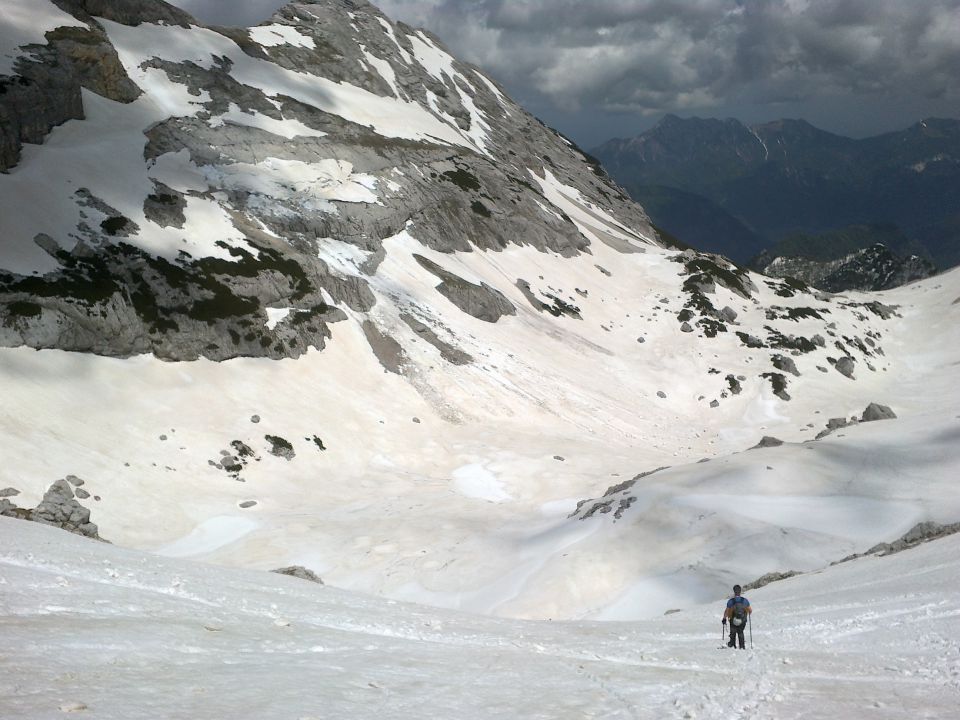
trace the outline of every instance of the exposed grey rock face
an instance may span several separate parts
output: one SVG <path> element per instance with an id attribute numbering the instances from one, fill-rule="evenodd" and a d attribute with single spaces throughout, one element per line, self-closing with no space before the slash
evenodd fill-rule
<path id="1" fill-rule="evenodd" d="M 777 354 L 770 357 L 775 368 L 791 374 L 795 376 L 800 376 L 800 375 L 795 362 L 792 358 Z"/>
<path id="2" fill-rule="evenodd" d="M 128 77 L 115 50 L 100 27 L 79 6 L 83 3 L 61 0 L 60 6 L 80 19 L 92 23 L 87 27 L 62 27 L 47 33 L 47 44 L 29 46 L 29 52 L 15 65 L 16 75 L 12 77 L 0 77 L 0 172 L 18 164 L 22 143 L 41 143 L 52 128 L 68 120 L 84 118 L 81 87 L 119 102 L 131 102 L 140 95 L 140 90 Z"/>
<path id="3" fill-rule="evenodd" d="M 824 430 L 823 430 L 816 435 L 816 439 L 820 439 L 827 436 L 836 430 L 845 427 L 856 424 L 857 420 L 850 420 L 840 417 L 842 418 L 833 418 L 829 419 Z"/>
<path id="4" fill-rule="evenodd" d="M 890 419 L 894 419 L 897 417 L 893 410 L 887 406 L 874 403 L 870 403 L 863 413 L 861 419 L 862 422 Z"/>
<path id="5" fill-rule="evenodd" d="M 455 365 L 465 365 L 470 363 L 474 360 L 469 354 L 443 341 L 431 328 L 408 313 L 401 313 L 401 320 L 422 338 L 437 349 L 445 360 Z"/>
<path id="6" fill-rule="evenodd" d="M 294 459 L 296 454 L 292 445 L 286 439 L 279 436 L 267 435 L 264 437 L 271 446 L 269 452 L 273 455 L 284 458 L 289 461 Z"/>
<path id="7" fill-rule="evenodd" d="M 545 291 L 541 294 L 550 302 L 539 299 L 534 292 L 529 281 L 521 278 L 517 280 L 515 284 L 530 304 L 539 312 L 547 312 L 556 317 L 564 315 L 577 319 L 582 319 L 579 307 L 575 306 L 550 292 Z"/>
<path id="8" fill-rule="evenodd" d="M 452 58 L 441 74 L 416 48 L 444 52 L 435 37 L 392 23 L 369 3 L 323 0 L 288 5 L 271 20 L 304 41 L 261 45 L 257 29 L 198 29 L 223 52 L 202 62 L 184 62 L 158 48 L 137 67 L 123 68 L 110 40 L 135 34 L 93 16 L 127 25 L 163 23 L 149 32 L 183 34 L 191 19 L 179 11 L 151 0 L 60 0 L 59 4 L 89 27 L 54 31 L 10 83 L 31 80 L 43 103 L 70 108 L 57 87 L 62 72 L 64 93 L 87 87 L 89 123 L 100 122 L 100 102 L 91 92 L 127 104 L 142 92 L 129 78 L 158 77 L 190 101 L 190 109 L 133 126 L 134 161 L 126 169 L 142 181 L 127 200 L 96 177 L 75 186 L 54 210 L 77 214 L 76 225 L 20 238 L 30 251 L 57 264 L 50 273 L 10 272 L 0 252 L 0 345 L 73 350 L 121 357 L 145 352 L 169 360 L 296 357 L 327 344 L 335 322 L 358 323 L 381 366 L 414 382 L 419 376 L 409 364 L 436 357 L 421 341 L 433 346 L 443 362 L 461 366 L 473 360 L 460 344 L 478 340 L 454 336 L 442 315 L 463 313 L 487 323 L 508 322 L 509 315 L 530 314 L 521 293 L 543 323 L 599 320 L 607 333 L 626 327 L 607 296 L 603 319 L 597 314 L 611 270 L 595 263 L 597 288 L 558 287 L 550 276 L 482 275 L 484 282 L 460 270 L 460 253 L 495 253 L 521 245 L 566 258 L 594 252 L 597 241 L 626 254 L 658 242 L 645 214 L 577 148 L 518 107 L 477 70 Z M 721 257 L 688 250 L 671 255 L 683 294 L 657 292 L 657 311 L 677 313 L 678 326 L 696 346 L 731 330 L 741 305 L 760 304 L 755 278 Z M 788 401 L 787 377 L 798 373 L 791 356 L 814 352 L 826 366 L 824 337 L 790 333 L 788 323 L 825 318 L 826 312 L 885 315 L 896 310 L 876 303 L 842 303 L 793 281 L 770 281 L 762 285 L 787 298 L 803 293 L 809 305 L 771 306 L 768 325 L 752 324 L 736 334 L 765 368 L 772 352 L 777 373 L 765 373 L 778 397 Z M 439 282 L 430 303 L 383 276 L 412 254 Z M 367 123 L 371 106 L 389 118 L 393 102 L 443 132 L 407 135 Z M 830 342 L 871 369 L 883 351 L 876 337 L 841 337 L 832 332 Z M 348 84 L 364 97 L 360 119 L 320 98 L 330 82 Z M 254 83 L 245 66 L 252 58 L 259 70 L 281 79 L 289 69 L 312 93 Z M 237 478 L 247 458 L 235 447 L 209 462 Z M 224 220 L 219 241 L 197 229 L 198 206 Z M 720 398 L 741 392 L 741 379 L 729 380 Z M 622 231 L 604 232 L 604 215 L 614 216 Z M 128 120 L 135 107 L 110 106 Z M 170 241 L 159 251 L 151 242 L 158 236 Z M 570 215 L 592 228 L 582 233 Z M 41 116 L 26 104 L 25 117 Z"/>
<path id="9" fill-rule="evenodd" d="M 367 281 L 385 257 L 382 241 L 406 228 L 426 247 L 443 252 L 501 249 L 519 243 L 571 257 L 588 249 L 589 242 L 567 216 L 542 211 L 547 202 L 537 183 L 548 174 L 577 191 L 584 201 L 613 212 L 641 244 L 657 240 L 644 213 L 577 148 L 522 110 L 475 69 L 456 60 L 440 78 L 413 58 L 414 40 L 443 48 L 436 39 L 393 24 L 371 4 L 322 0 L 284 6 L 271 21 L 294 29 L 310 43 L 260 46 L 247 29 L 215 29 L 236 44 L 235 57 L 245 55 L 301 74 L 350 84 L 375 96 L 402 100 L 467 134 L 482 130 L 486 140 L 463 144 L 391 137 L 306 102 L 255 88 L 234 76 L 234 59 L 219 56 L 209 67 L 155 58 L 141 66 L 184 86 L 202 108 L 193 116 L 172 117 L 147 127 L 144 160 L 149 164 L 183 151 L 205 179 L 207 191 L 186 190 L 157 180 L 138 208 L 147 222 L 161 228 L 185 228 L 190 194 L 217 202 L 244 241 L 227 246 L 229 260 L 187 256 L 165 261 L 142 250 L 143 224 L 90 194 L 73 199 L 87 216 L 71 236 L 37 239 L 61 268 L 38 278 L 0 271 L 0 345 L 66 349 L 118 356 L 149 352 L 167 360 L 224 359 L 238 356 L 297 357 L 311 347 L 322 349 L 330 335 L 327 324 L 345 320 L 342 305 L 365 314 L 376 301 Z M 14 165 L 21 141 L 39 142 L 53 124 L 84 116 L 79 87 L 123 103 L 135 99 L 141 91 L 129 78 L 96 17 L 128 25 L 151 23 L 187 27 L 193 21 L 186 13 L 154 0 L 58 0 L 58 5 L 90 27 L 57 29 L 18 66 L 18 76 L 1 80 L 8 91 L 0 97 L 0 169 Z M 330 201 L 245 181 L 236 169 L 255 166 L 265 158 L 314 165 L 332 162 L 378 187 L 377 202 Z M 463 311 L 490 323 L 517 311 L 497 288 L 469 283 L 451 273 L 437 289 Z M 350 244 L 368 258 L 354 275 L 331 271 L 319 256 L 330 239 Z M 255 126 L 220 119 L 227 112 L 253 114 L 274 121 L 295 121 L 317 133 L 284 137 Z M 267 327 L 266 307 L 290 307 L 296 311 L 274 327 Z M 382 60 L 394 81 L 369 66 L 367 52 Z M 443 350 L 446 361 L 462 362 L 457 352 Z"/>
<path id="10" fill-rule="evenodd" d="M 937 271 L 936 267 L 927 260 L 916 255 L 901 257 L 892 252 L 881 243 L 848 254 L 836 259 L 820 260 L 806 257 L 762 256 L 757 269 L 767 275 L 781 278 L 792 277 L 829 292 L 841 292 L 849 290 L 869 291 L 890 289 L 917 280 L 933 276 Z"/>
<path id="11" fill-rule="evenodd" d="M 733 374 L 728 374 L 725 379 L 727 381 L 729 390 L 733 395 L 739 395 L 742 391 L 742 386 L 740 380 L 732 375 Z"/>
<path id="12" fill-rule="evenodd" d="M 797 571 L 788 571 L 784 572 L 773 572 L 765 574 L 759 578 L 743 586 L 744 592 L 748 591 L 766 586 L 771 583 L 786 579 L 801 574 Z"/>
<path id="13" fill-rule="evenodd" d="M 783 445 L 783 441 L 777 438 L 770 436 L 763 436 L 759 443 L 750 449 L 764 448 L 777 447 Z"/>
<path id="14" fill-rule="evenodd" d="M 864 553 L 852 554 L 835 563 L 830 563 L 833 565 L 862 557 L 866 555 L 879 555 L 884 556 L 896 553 L 936 539 L 960 532 L 960 522 L 949 524 L 941 524 L 930 521 L 926 521 L 917 524 L 900 538 L 891 543 L 880 543 L 872 547 Z"/>
<path id="15" fill-rule="evenodd" d="M 495 324 L 503 315 L 516 315 L 516 309 L 501 292 L 484 283 L 476 285 L 447 271 L 436 263 L 420 255 L 413 255 L 418 263 L 439 278 L 442 282 L 435 288 L 462 311 L 478 319 Z"/>
<path id="16" fill-rule="evenodd" d="M 4 497 L 0 501 L 0 515 L 18 518 L 50 525 L 97 540 L 101 540 L 97 525 L 90 521 L 90 511 L 76 500 L 70 482 L 61 478 L 51 485 L 36 508 L 30 509 L 19 508 Z M 81 491 L 88 497 L 88 493 Z"/>
<path id="17" fill-rule="evenodd" d="M 774 395 L 786 401 L 791 400 L 791 397 L 787 391 L 788 383 L 786 378 L 782 373 L 768 372 L 761 375 L 763 377 L 770 381 Z"/>
<path id="18" fill-rule="evenodd" d="M 6 488 L 0 489 L 0 498 L 4 498 L 13 497 L 19 495 L 20 491 L 12 487 L 8 487 Z"/>
<path id="19" fill-rule="evenodd" d="M 402 374 L 403 368 L 407 361 L 407 357 L 401 345 L 392 337 L 381 331 L 373 321 L 365 320 L 362 326 L 366 338 L 374 354 L 386 371 L 396 374 Z"/>
<path id="20" fill-rule="evenodd" d="M 322 585 L 324 584 L 319 576 L 312 571 L 302 566 L 296 565 L 272 570 L 269 572 L 286 575 Z"/>
<path id="21" fill-rule="evenodd" d="M 567 517 L 571 518 L 576 517 L 581 520 L 585 520 L 599 513 L 603 515 L 613 512 L 613 520 L 619 520 L 625 512 L 638 498 L 630 492 L 637 482 L 668 468 L 663 466 L 650 471 L 643 472 L 626 481 L 609 487 L 600 499 L 588 499 L 579 501 L 575 511 Z"/>
<path id="22" fill-rule="evenodd" d="M 177 191 L 158 181 L 154 181 L 155 191 L 144 200 L 143 209 L 146 217 L 161 227 L 169 227 L 182 228 L 187 219 L 184 213 L 186 206 L 186 199 L 183 193 Z"/>
<path id="23" fill-rule="evenodd" d="M 852 379 L 854 377 L 855 365 L 855 361 L 850 356 L 844 356 L 838 360 L 834 366 L 836 370 L 847 377 Z"/>
<path id="24" fill-rule="evenodd" d="M 144 22 L 173 25 L 186 26 L 196 22 L 188 13 L 165 2 L 154 0 L 52 0 L 57 6 L 82 20 L 88 20 L 95 17 L 101 17 L 126 25 L 136 25 Z"/>

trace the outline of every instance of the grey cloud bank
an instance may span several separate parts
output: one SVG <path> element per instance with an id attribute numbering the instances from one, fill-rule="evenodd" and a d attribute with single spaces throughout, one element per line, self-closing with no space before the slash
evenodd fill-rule
<path id="1" fill-rule="evenodd" d="M 575 0 L 384 0 L 377 4 L 392 18 L 433 31 L 455 54 L 482 67 L 531 111 L 587 148 L 613 136 L 630 136 L 652 125 L 662 114 L 732 116 L 750 122 L 800 116 L 827 130 L 858 137 L 903 127 L 926 116 L 960 116 L 960 0 L 594 0 L 588 3 Z M 280 4 L 273 0 L 179 0 L 175 3 L 205 21 L 247 25 L 265 19 Z"/>

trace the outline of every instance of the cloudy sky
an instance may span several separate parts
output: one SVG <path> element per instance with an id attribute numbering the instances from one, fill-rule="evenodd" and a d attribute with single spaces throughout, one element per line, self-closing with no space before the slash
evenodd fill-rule
<path id="1" fill-rule="evenodd" d="M 858 137 L 903 128 L 926 116 L 960 117 L 960 0 L 384 0 L 374 3 L 395 19 L 432 30 L 457 55 L 482 67 L 531 112 L 588 148 L 610 138 L 632 136 L 650 127 L 665 113 L 711 117 L 735 117 L 750 123 L 799 116 L 828 131 Z M 227 24 L 256 24 L 282 3 L 272 0 L 173 0 L 202 20 Z"/>

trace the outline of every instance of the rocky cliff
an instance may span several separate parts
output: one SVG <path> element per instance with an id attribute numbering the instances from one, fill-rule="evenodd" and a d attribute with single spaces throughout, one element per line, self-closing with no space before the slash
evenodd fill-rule
<path id="1" fill-rule="evenodd" d="M 42 41 L 15 46 L 10 74 L 0 77 L 0 213 L 4 217 L 0 273 L 0 345 L 76 350 L 116 356 L 146 353 L 173 360 L 243 356 L 294 357 L 325 344 L 329 324 L 371 309 L 376 301 L 368 283 L 385 257 L 383 240 L 409 232 L 425 247 L 444 253 L 491 251 L 524 244 L 569 257 L 589 250 L 590 237 L 546 196 L 555 191 L 575 198 L 600 239 L 629 252 L 658 242 L 642 210 L 565 139 L 519 108 L 482 72 L 453 58 L 433 36 L 392 22 L 366 1 L 322 0 L 287 4 L 265 25 L 251 29 L 204 28 L 180 10 L 155 0 L 47 0 L 29 9 L 48 25 Z M 461 278 L 439 276 L 443 292 L 469 298 L 460 308 L 483 319 L 509 311 L 497 287 L 467 288 Z M 28 0 L 13 0 L 22 11 Z"/>

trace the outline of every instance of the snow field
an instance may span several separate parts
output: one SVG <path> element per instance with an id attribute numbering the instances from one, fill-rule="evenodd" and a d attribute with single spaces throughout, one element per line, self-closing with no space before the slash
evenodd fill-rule
<path id="1" fill-rule="evenodd" d="M 754 649 L 743 652 L 718 649 L 723 598 L 676 613 L 637 623 L 523 622 L 468 615 L 370 597 L 261 572 L 207 566 L 88 541 L 48 527 L 0 517 L 0 631 L 16 653 L 0 653 L 0 704 L 6 719 L 58 717 L 71 708 L 100 720 L 166 717 L 421 718 L 425 706 L 436 718 L 642 718 L 646 717 L 819 719 L 852 718 L 952 717 L 960 696 L 960 600 L 956 593 L 960 539 L 953 536 L 892 557 L 863 559 L 752 591 Z"/>
<path id="2" fill-rule="evenodd" d="M 22 506 L 34 506 L 50 481 L 73 472 L 103 499 L 90 505 L 104 537 L 124 545 L 156 550 L 178 542 L 179 553 L 223 564 L 265 568 L 300 562 L 338 586 L 504 616 L 638 618 L 703 601 L 736 580 L 743 582 L 773 570 L 813 569 L 882 541 L 891 541 L 922 519 L 953 522 L 960 513 L 954 486 L 957 468 L 955 323 L 956 272 L 884 297 L 902 304 L 903 320 L 891 320 L 885 338 L 904 333 L 904 348 L 888 348 L 887 360 L 898 374 L 877 372 L 855 382 L 834 373 L 803 385 L 789 404 L 770 397 L 767 386 L 756 381 L 712 411 L 695 397 L 713 381 L 676 328 L 672 309 L 648 324 L 641 316 L 629 319 L 650 329 L 642 346 L 624 314 L 644 313 L 672 284 L 678 266 L 659 251 L 624 256 L 601 244 L 592 256 L 566 260 L 526 248 L 451 256 L 432 253 L 402 234 L 387 242 L 387 256 L 372 284 L 385 300 L 373 308 L 376 321 L 399 340 L 410 356 L 404 377 L 384 372 L 370 351 L 356 318 L 333 325 L 330 346 L 294 361 L 240 359 L 224 363 L 165 363 L 149 357 L 121 360 L 20 349 L 0 352 L 0 389 L 17 414 L 1 421 L 11 473 L 0 468 L 0 485 L 22 489 Z M 418 251 L 472 282 L 486 282 L 505 291 L 519 312 L 492 325 L 462 314 L 432 289 L 437 280 L 412 259 Z M 510 281 L 518 274 L 559 288 L 592 287 L 582 309 L 585 320 L 547 318 L 530 308 Z M 474 365 L 452 368 L 393 315 L 396 296 L 449 323 L 436 332 L 475 356 Z M 601 495 L 607 487 L 663 465 L 675 466 L 640 481 L 624 495 L 637 498 L 618 523 L 601 514 L 583 522 L 542 510 Z M 889 403 L 901 417 L 845 429 L 817 443 L 803 444 L 830 417 L 860 412 L 870 399 Z M 240 483 L 210 465 L 235 439 L 249 444 L 261 458 L 243 469 Z M 719 336 L 711 363 L 732 372 L 749 370 L 735 340 Z M 269 455 L 266 433 L 289 439 L 298 453 L 293 462 Z M 209 521 L 242 523 L 247 517 L 258 525 L 246 534 L 211 533 Z M 780 436 L 788 445 L 742 453 L 766 433 Z M 364 259 L 341 248 L 344 267 Z M 623 267 L 607 279 L 594 265 Z M 308 438 L 320 436 L 328 450 L 320 451 Z M 758 403 L 776 414 L 756 412 Z"/>

